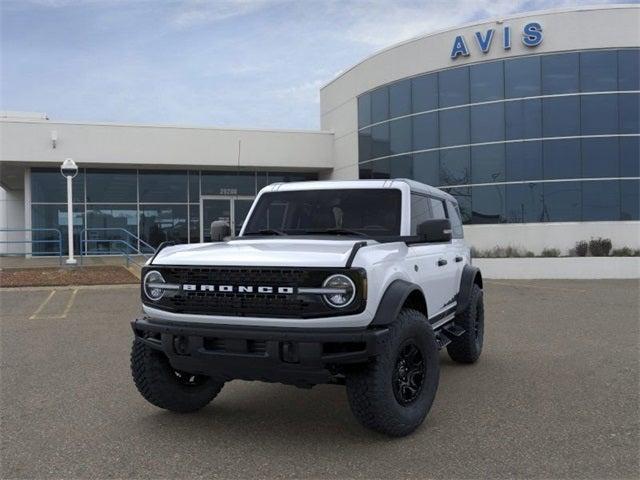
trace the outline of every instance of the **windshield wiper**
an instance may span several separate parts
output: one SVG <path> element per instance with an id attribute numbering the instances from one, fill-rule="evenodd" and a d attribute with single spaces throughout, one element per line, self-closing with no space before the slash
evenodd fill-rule
<path id="1" fill-rule="evenodd" d="M 255 232 L 248 232 L 243 235 L 269 235 L 284 236 L 288 235 L 286 233 L 280 230 L 274 229 L 262 229 Z"/>
<path id="2" fill-rule="evenodd" d="M 323 230 L 308 230 L 304 233 L 311 234 L 325 234 L 346 235 L 353 235 L 367 238 L 370 236 L 366 234 L 355 230 L 341 228 L 331 228 Z"/>

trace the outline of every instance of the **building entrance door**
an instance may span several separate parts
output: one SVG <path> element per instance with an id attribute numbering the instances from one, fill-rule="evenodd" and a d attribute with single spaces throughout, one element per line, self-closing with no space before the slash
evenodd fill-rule
<path id="1" fill-rule="evenodd" d="M 212 222 L 218 220 L 224 221 L 228 223 L 233 237 L 237 236 L 247 215 L 253 201 L 253 197 L 236 197 L 214 196 L 202 196 L 200 202 L 200 242 L 211 242 L 210 227 Z"/>

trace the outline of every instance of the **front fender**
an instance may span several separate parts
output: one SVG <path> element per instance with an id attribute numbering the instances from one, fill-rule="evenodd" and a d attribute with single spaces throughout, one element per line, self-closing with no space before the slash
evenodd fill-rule
<path id="1" fill-rule="evenodd" d="M 401 279 L 397 279 L 390 283 L 382 297 L 377 309 L 376 313 L 370 325 L 373 326 L 382 326 L 390 324 L 395 320 L 410 294 L 417 290 L 423 297 L 424 295 L 420 287 L 413 283 Z"/>

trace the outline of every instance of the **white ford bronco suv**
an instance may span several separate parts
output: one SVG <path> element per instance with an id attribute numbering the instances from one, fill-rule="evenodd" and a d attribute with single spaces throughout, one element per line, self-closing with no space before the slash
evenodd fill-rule
<path id="1" fill-rule="evenodd" d="M 205 407 L 221 390 L 225 382 L 237 379 L 276 382 L 304 387 L 327 383 L 345 385 L 352 412 L 364 426 L 392 436 L 408 435 L 422 423 L 434 400 L 439 381 L 439 350 L 445 347 L 455 362 L 472 363 L 478 359 L 483 346 L 483 283 L 480 271 L 471 265 L 469 248 L 465 245 L 457 201 L 446 192 L 409 180 L 322 181 L 268 185 L 258 194 L 237 238 L 213 243 L 162 246 L 142 270 L 141 295 L 144 315 L 131 323 L 135 336 L 131 357 L 132 374 L 139 392 L 153 405 L 176 412 L 191 412 Z M 228 226 L 212 226 L 212 238 L 229 235 Z"/>

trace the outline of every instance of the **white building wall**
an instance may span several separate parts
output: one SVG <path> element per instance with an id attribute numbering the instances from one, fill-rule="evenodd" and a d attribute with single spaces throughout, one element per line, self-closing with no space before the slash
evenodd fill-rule
<path id="1" fill-rule="evenodd" d="M 358 164 L 357 160 L 358 156 L 357 111 L 357 100 L 354 96 L 338 108 L 330 111 L 321 117 L 321 128 L 325 131 L 325 127 L 335 133 L 333 150 L 334 166 L 328 178 L 338 180 L 351 180 L 359 178 Z"/>
<path id="2" fill-rule="evenodd" d="M 13 229 L 25 229 L 24 209 L 25 201 L 23 190 L 6 190 L 0 186 L 0 230 Z M 25 253 L 25 244 L 19 243 L 0 243 L 0 254 L 13 253 Z M 4 232 L 0 231 L 0 242 L 13 241 L 22 241 L 25 237 L 24 232 Z"/>
<path id="3" fill-rule="evenodd" d="M 0 161 L 31 164 L 35 163 L 59 165 L 65 157 L 72 157 L 79 166 L 115 166 L 119 165 L 161 167 L 200 167 L 296 170 L 318 171 L 331 169 L 333 165 L 333 134 L 324 132 L 264 130 L 243 130 L 207 128 L 106 124 L 90 124 L 36 120 L 8 120 L 0 120 Z M 52 131 L 57 134 L 56 149 L 52 144 Z"/>
<path id="4" fill-rule="evenodd" d="M 563 258 L 481 258 L 473 259 L 473 265 L 479 267 L 484 279 L 579 279 L 583 280 L 590 279 L 640 279 L 640 257 L 565 257 Z"/>
<path id="5" fill-rule="evenodd" d="M 560 249 L 562 255 L 567 255 L 570 249 L 575 247 L 576 242 L 600 237 L 611 239 L 614 248 L 629 247 L 635 249 L 640 248 L 640 221 L 607 221 L 605 222 L 559 222 L 539 223 L 468 225 L 464 227 L 465 238 L 470 245 L 480 250 L 487 250 L 496 247 L 518 247 L 531 251 L 535 254 L 540 254 L 544 248 L 555 248 Z"/>

